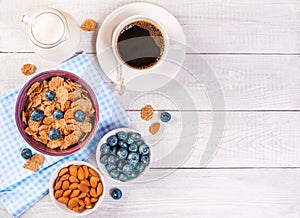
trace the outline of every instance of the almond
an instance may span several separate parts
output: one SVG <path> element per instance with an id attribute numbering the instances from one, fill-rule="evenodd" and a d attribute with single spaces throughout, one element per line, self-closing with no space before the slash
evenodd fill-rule
<path id="1" fill-rule="evenodd" d="M 98 174 L 94 169 L 90 168 L 88 169 L 90 173 L 94 176 L 99 178 L 99 175 Z"/>
<path id="2" fill-rule="evenodd" d="M 90 183 L 93 188 L 96 188 L 99 181 L 100 180 L 96 177 L 92 176 L 90 179 Z"/>
<path id="3" fill-rule="evenodd" d="M 88 193 L 89 191 L 89 187 L 87 185 L 83 184 L 79 184 L 78 187 L 78 188 L 81 192 Z"/>
<path id="4" fill-rule="evenodd" d="M 71 183 L 71 185 L 69 187 L 70 190 L 73 190 L 77 188 L 78 184 L 79 183 Z"/>
<path id="5" fill-rule="evenodd" d="M 70 185 L 69 181 L 63 181 L 62 186 L 62 190 L 67 190 L 69 187 L 69 183 Z"/>
<path id="6" fill-rule="evenodd" d="M 84 198 L 88 195 L 85 193 L 81 193 L 78 197 L 78 198 L 82 199 L 80 198 Z"/>
<path id="7" fill-rule="evenodd" d="M 82 166 L 82 167 L 84 171 L 85 179 L 87 179 L 89 175 L 88 167 L 85 165 Z"/>
<path id="8" fill-rule="evenodd" d="M 66 174 L 62 176 L 60 180 L 63 181 L 68 180 L 70 176 L 69 174 Z"/>
<path id="9" fill-rule="evenodd" d="M 81 181 L 85 179 L 85 176 L 84 171 L 82 167 L 79 167 L 77 174 L 79 180 L 81 180 Z"/>
<path id="10" fill-rule="evenodd" d="M 64 190 L 63 197 L 67 197 L 71 194 L 72 190 L 66 190 L 65 192 Z"/>
<path id="11" fill-rule="evenodd" d="M 79 183 L 79 181 L 76 177 L 72 175 L 72 176 L 69 177 L 69 181 L 72 183 Z"/>
<path id="12" fill-rule="evenodd" d="M 98 198 L 97 194 L 96 189 L 92 188 L 90 190 L 90 194 L 91 196 L 96 198 L 97 196 Z"/>
<path id="13" fill-rule="evenodd" d="M 69 167 L 69 171 L 71 176 L 77 177 L 77 167 L 73 165 Z"/>
<path id="14" fill-rule="evenodd" d="M 98 201 L 98 198 L 91 198 L 91 203 L 94 203 Z"/>
<path id="15" fill-rule="evenodd" d="M 54 190 L 59 190 L 60 189 L 62 185 L 62 181 L 61 180 L 57 182 L 54 187 Z"/>
<path id="16" fill-rule="evenodd" d="M 85 205 L 84 201 L 80 199 L 78 199 L 78 201 L 79 205 L 84 207 Z"/>
<path id="17" fill-rule="evenodd" d="M 78 213 L 79 211 L 79 206 L 77 206 L 73 208 L 70 210 L 74 210 L 73 211 Z"/>
<path id="18" fill-rule="evenodd" d="M 76 197 L 80 194 L 80 190 L 76 189 L 74 190 L 73 190 L 70 196 L 72 198 Z"/>
<path id="19" fill-rule="evenodd" d="M 70 209 L 74 208 L 78 206 L 78 198 L 74 197 L 76 198 L 71 198 L 68 202 L 68 206 Z"/>
<path id="20" fill-rule="evenodd" d="M 97 188 L 97 196 L 101 196 L 103 192 L 103 184 L 100 182 L 99 181 Z"/>
<path id="21" fill-rule="evenodd" d="M 91 201 L 89 197 L 86 197 L 84 198 L 85 208 L 92 208 L 92 206 Z"/>
<path id="22" fill-rule="evenodd" d="M 84 180 L 79 183 L 84 184 L 88 186 L 91 186 L 90 182 L 88 180 Z"/>
<path id="23" fill-rule="evenodd" d="M 60 190 L 55 191 L 54 195 L 56 199 L 62 196 L 64 192 L 64 191 L 60 189 Z"/>
<path id="24" fill-rule="evenodd" d="M 67 204 L 69 200 L 69 198 L 67 197 L 62 197 L 58 198 L 58 200 L 60 203 Z"/>
<path id="25" fill-rule="evenodd" d="M 69 169 L 67 168 L 62 168 L 59 173 L 58 176 L 60 177 L 69 172 Z"/>

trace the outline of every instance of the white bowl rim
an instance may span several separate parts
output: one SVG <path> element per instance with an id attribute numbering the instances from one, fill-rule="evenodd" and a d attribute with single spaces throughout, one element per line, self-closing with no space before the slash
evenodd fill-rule
<path id="1" fill-rule="evenodd" d="M 139 174 L 136 178 L 123 182 L 117 179 L 112 178 L 109 174 L 104 166 L 100 161 L 101 151 L 100 152 L 101 146 L 102 144 L 106 143 L 107 138 L 112 135 L 114 135 L 118 132 L 122 131 L 129 132 L 134 132 L 138 133 L 142 135 L 141 132 L 135 129 L 125 127 L 127 128 L 117 128 L 110 131 L 103 136 L 99 142 L 97 147 L 96 150 L 96 160 L 98 167 L 102 174 L 103 174 L 107 177 L 112 181 L 119 183 L 129 183 L 136 182 L 139 180 L 149 171 L 152 161 L 153 152 L 152 152 L 151 148 L 147 142 L 145 140 L 144 142 L 150 147 L 150 153 L 149 157 L 150 159 L 149 163 L 145 168 L 143 172 Z M 142 136 L 143 139 L 144 140 L 144 139 Z"/>
<path id="2" fill-rule="evenodd" d="M 105 188 L 106 186 L 103 178 L 105 177 L 99 172 L 98 168 L 89 163 L 84 161 L 71 161 L 67 162 L 58 167 L 52 174 L 49 184 L 49 195 L 52 202 L 55 206 L 57 208 L 65 213 L 69 215 L 81 217 L 79 216 L 85 216 L 94 212 L 102 203 L 104 199 L 105 195 Z M 77 213 L 71 210 L 65 205 L 65 207 L 67 208 L 64 209 L 58 205 L 64 206 L 63 205 L 65 204 L 63 204 L 59 202 L 55 199 L 54 194 L 53 184 L 57 177 L 59 172 L 62 168 L 70 166 L 71 165 L 85 165 L 95 170 L 99 175 L 100 176 L 103 187 L 103 192 L 98 201 L 92 209 L 86 209 L 79 213 Z"/>

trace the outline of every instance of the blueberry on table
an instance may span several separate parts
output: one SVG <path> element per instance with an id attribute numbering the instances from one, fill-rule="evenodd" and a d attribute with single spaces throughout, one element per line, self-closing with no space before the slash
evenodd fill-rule
<path id="1" fill-rule="evenodd" d="M 50 90 L 48 90 L 47 92 L 46 90 L 45 97 L 48 101 L 53 101 L 55 98 L 55 92 Z"/>
<path id="2" fill-rule="evenodd" d="M 28 158 L 32 157 L 32 151 L 28 148 L 24 148 L 21 152 L 21 156 L 25 159 L 30 159 Z"/>
<path id="3" fill-rule="evenodd" d="M 128 134 L 125 132 L 123 131 L 121 131 L 117 133 L 118 140 L 119 139 L 124 141 L 128 138 Z"/>
<path id="4" fill-rule="evenodd" d="M 131 137 L 129 138 L 136 142 L 140 140 L 141 140 L 141 135 L 138 133 L 131 133 L 129 137 Z"/>
<path id="5" fill-rule="evenodd" d="M 115 188 L 111 190 L 111 196 L 114 200 L 118 200 L 121 199 L 122 195 L 122 191 L 120 189 L 116 188 Z"/>
<path id="6" fill-rule="evenodd" d="M 55 129 L 51 129 L 48 134 L 49 138 L 52 140 L 56 140 L 60 138 L 61 134 L 59 130 Z"/>
<path id="7" fill-rule="evenodd" d="M 38 122 L 42 120 L 44 116 L 44 112 L 38 109 L 34 109 L 31 113 L 31 119 L 34 121 Z"/>
<path id="8" fill-rule="evenodd" d="M 170 121 L 171 119 L 171 114 L 167 112 L 162 112 L 164 113 L 161 113 L 160 117 L 162 122 L 165 122 L 166 123 Z"/>
<path id="9" fill-rule="evenodd" d="M 64 116 L 63 112 L 60 110 L 55 110 L 53 114 L 53 116 L 55 120 L 59 120 L 63 118 Z"/>
<path id="10" fill-rule="evenodd" d="M 74 119 L 78 122 L 83 122 L 85 120 L 86 116 L 86 114 L 81 110 L 77 110 L 74 114 Z"/>
<path id="11" fill-rule="evenodd" d="M 100 150 L 102 154 L 108 154 L 110 151 L 110 146 L 105 143 L 103 145 L 102 143 Z"/>
<path id="12" fill-rule="evenodd" d="M 110 136 L 109 136 L 107 140 L 107 143 L 111 146 L 116 146 L 118 142 L 118 138 L 114 135 Z"/>
<path id="13" fill-rule="evenodd" d="M 138 145 L 134 144 L 131 144 L 128 149 L 129 151 L 134 152 L 138 152 Z"/>
<path id="14" fill-rule="evenodd" d="M 145 144 L 141 145 L 139 148 L 139 152 L 141 155 L 145 155 L 149 154 L 150 150 L 149 146 Z"/>

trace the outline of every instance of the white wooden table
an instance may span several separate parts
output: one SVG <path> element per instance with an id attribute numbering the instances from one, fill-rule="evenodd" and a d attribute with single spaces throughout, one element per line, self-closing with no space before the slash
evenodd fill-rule
<path id="1" fill-rule="evenodd" d="M 184 29 L 187 39 L 187 44 L 194 49 L 187 51 L 185 65 L 196 71 L 200 68 L 198 60 L 200 55 L 206 60 L 214 71 L 223 92 L 226 106 L 225 130 L 218 151 L 212 160 L 205 166 L 198 165 L 204 145 L 208 140 L 212 113 L 207 96 L 193 79 L 180 74 L 178 80 L 184 83 L 196 102 L 196 110 L 177 111 L 160 98 L 148 98 L 157 110 L 170 110 L 175 118 L 183 113 L 197 113 L 199 120 L 199 137 L 193 153 L 188 160 L 171 174 L 153 182 L 142 184 L 125 184 L 119 185 L 108 181 L 108 189 L 117 186 L 123 190 L 124 196 L 119 202 L 107 197 L 98 211 L 88 217 L 232 217 L 267 218 L 271 217 L 290 218 L 300 217 L 300 116 L 300 40 L 300 0 L 174 0 L 170 1 L 148 0 L 165 8 L 175 15 Z M 92 18 L 101 23 L 113 10 L 128 3 L 137 2 L 132 0 L 96 0 L 74 1 L 0 0 L 0 92 L 4 93 L 30 79 L 20 73 L 20 68 L 24 63 L 31 62 L 37 66 L 39 72 L 55 66 L 38 58 L 32 51 L 26 38 L 24 26 L 18 20 L 19 16 L 32 13 L 37 10 L 48 6 L 64 10 L 72 14 L 80 24 L 85 18 Z M 25 213 L 23 218 L 57 217 L 67 217 L 51 204 L 49 196 L 45 197 Z M 81 50 L 86 51 L 91 58 L 95 58 L 95 44 L 97 32 L 83 32 Z M 154 166 L 149 172 L 148 176 L 154 177 L 162 172 L 170 172 L 173 166 L 166 167 Z M 138 110 L 145 100 L 127 109 L 133 120 L 139 120 Z M 162 146 L 172 144 L 176 125 L 163 137 Z M 3 206 L 0 206 L 0 217 L 9 217 Z"/>

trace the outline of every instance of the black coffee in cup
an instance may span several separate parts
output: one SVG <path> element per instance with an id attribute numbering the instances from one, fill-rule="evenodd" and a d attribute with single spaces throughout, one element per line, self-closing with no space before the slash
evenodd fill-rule
<path id="1" fill-rule="evenodd" d="M 145 20 L 138 20 L 126 25 L 120 32 L 117 38 L 117 50 L 121 59 L 130 67 L 136 69 L 146 69 L 151 67 L 158 63 L 162 57 L 164 53 L 165 47 L 165 41 L 164 36 L 161 30 L 155 25 Z"/>

